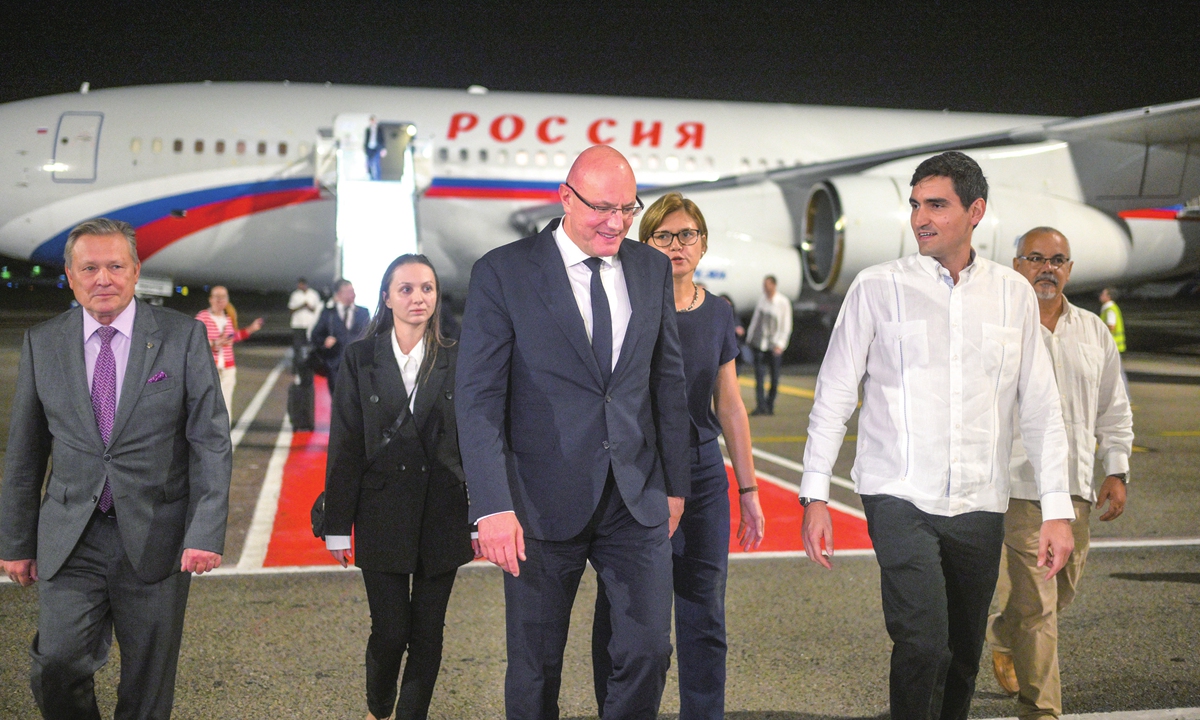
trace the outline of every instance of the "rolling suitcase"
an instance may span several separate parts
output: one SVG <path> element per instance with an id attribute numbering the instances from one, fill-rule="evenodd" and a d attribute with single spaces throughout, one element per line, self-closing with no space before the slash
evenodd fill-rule
<path id="1" fill-rule="evenodd" d="M 313 430 L 315 426 L 314 417 L 314 385 L 310 383 L 294 382 L 288 389 L 288 413 L 293 429 L 299 431 Z"/>

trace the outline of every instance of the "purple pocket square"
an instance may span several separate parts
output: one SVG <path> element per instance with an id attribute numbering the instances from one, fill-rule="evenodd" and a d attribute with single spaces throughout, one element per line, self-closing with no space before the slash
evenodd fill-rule
<path id="1" fill-rule="evenodd" d="M 147 384 L 156 383 L 161 381 L 167 379 L 167 375 L 164 371 L 160 371 L 151 377 L 147 380 Z"/>

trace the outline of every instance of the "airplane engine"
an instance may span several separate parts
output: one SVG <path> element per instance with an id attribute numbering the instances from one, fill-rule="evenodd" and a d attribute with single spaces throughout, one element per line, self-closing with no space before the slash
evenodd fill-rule
<path id="1" fill-rule="evenodd" d="M 906 180 L 880 175 L 838 176 L 811 186 L 803 215 L 803 231 L 800 246 L 805 284 L 816 290 L 843 294 L 861 269 L 918 251 L 909 222 L 908 189 Z M 1131 240 L 1125 225 L 1108 214 L 1076 200 L 1001 186 L 992 186 L 984 219 L 973 235 L 973 246 L 979 255 L 1010 266 L 1018 237 L 1028 230 L 1042 225 L 1057 228 L 1071 241 L 1074 264 L 1071 282 L 1074 289 L 1092 288 L 1123 276 L 1130 262 Z"/>
<path id="2" fill-rule="evenodd" d="M 908 222 L 907 187 L 903 191 L 895 178 L 877 176 L 845 176 L 833 178 L 813 185 L 809 192 L 802 220 L 803 229 L 800 247 L 805 284 L 816 290 L 844 293 L 859 271 L 872 265 L 899 257 L 902 253 L 906 237 L 912 234 Z"/>

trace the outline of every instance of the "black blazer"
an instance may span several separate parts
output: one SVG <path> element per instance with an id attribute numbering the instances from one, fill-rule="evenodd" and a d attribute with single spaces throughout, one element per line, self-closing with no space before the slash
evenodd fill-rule
<path id="1" fill-rule="evenodd" d="M 348 330 L 339 315 L 336 304 L 332 304 L 323 309 L 311 332 L 311 340 L 314 349 L 332 372 L 338 372 L 345 349 L 354 341 L 362 337 L 370 322 L 370 312 L 364 307 L 355 305 L 353 309 L 354 313 L 354 323 L 352 329 Z M 330 336 L 336 337 L 337 341 L 332 348 L 324 348 L 324 340 Z"/>
<path id="2" fill-rule="evenodd" d="M 383 334 L 357 341 L 348 346 L 333 399 L 326 483 L 326 532 L 330 535 L 355 535 L 355 564 L 362 568 L 386 572 L 432 575 L 448 571 L 473 559 L 467 515 L 468 499 L 459 453 L 454 408 L 456 348 L 439 348 L 429 378 L 419 384 L 413 413 L 368 470 L 367 461 L 379 451 L 383 437 L 403 408 L 408 393 L 396 363 L 389 335 Z"/>
<path id="3" fill-rule="evenodd" d="M 633 312 L 615 369 L 605 388 L 554 237 L 557 220 L 537 235 L 494 249 L 474 265 L 462 326 L 456 399 L 464 464 L 472 498 L 471 519 L 502 511 L 515 511 L 526 533 L 541 540 L 567 540 L 584 529 L 600 500 L 610 467 L 623 500 L 637 522 L 650 528 L 668 520 L 667 495 L 688 497 L 690 486 L 690 425 L 670 263 L 663 253 L 632 240 L 623 241 L 618 252 Z"/>

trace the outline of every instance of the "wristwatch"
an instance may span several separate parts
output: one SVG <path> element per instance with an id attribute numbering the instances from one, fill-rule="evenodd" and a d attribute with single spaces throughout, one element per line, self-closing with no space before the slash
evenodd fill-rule
<path id="1" fill-rule="evenodd" d="M 1127 473 L 1114 473 L 1110 475 L 1119 479 L 1123 484 L 1127 484 L 1128 480 L 1127 479 Z"/>
<path id="2" fill-rule="evenodd" d="M 805 497 L 801 496 L 799 499 L 800 505 L 806 509 L 811 503 L 818 502 L 823 503 L 827 503 L 827 501 L 823 500 Z"/>

